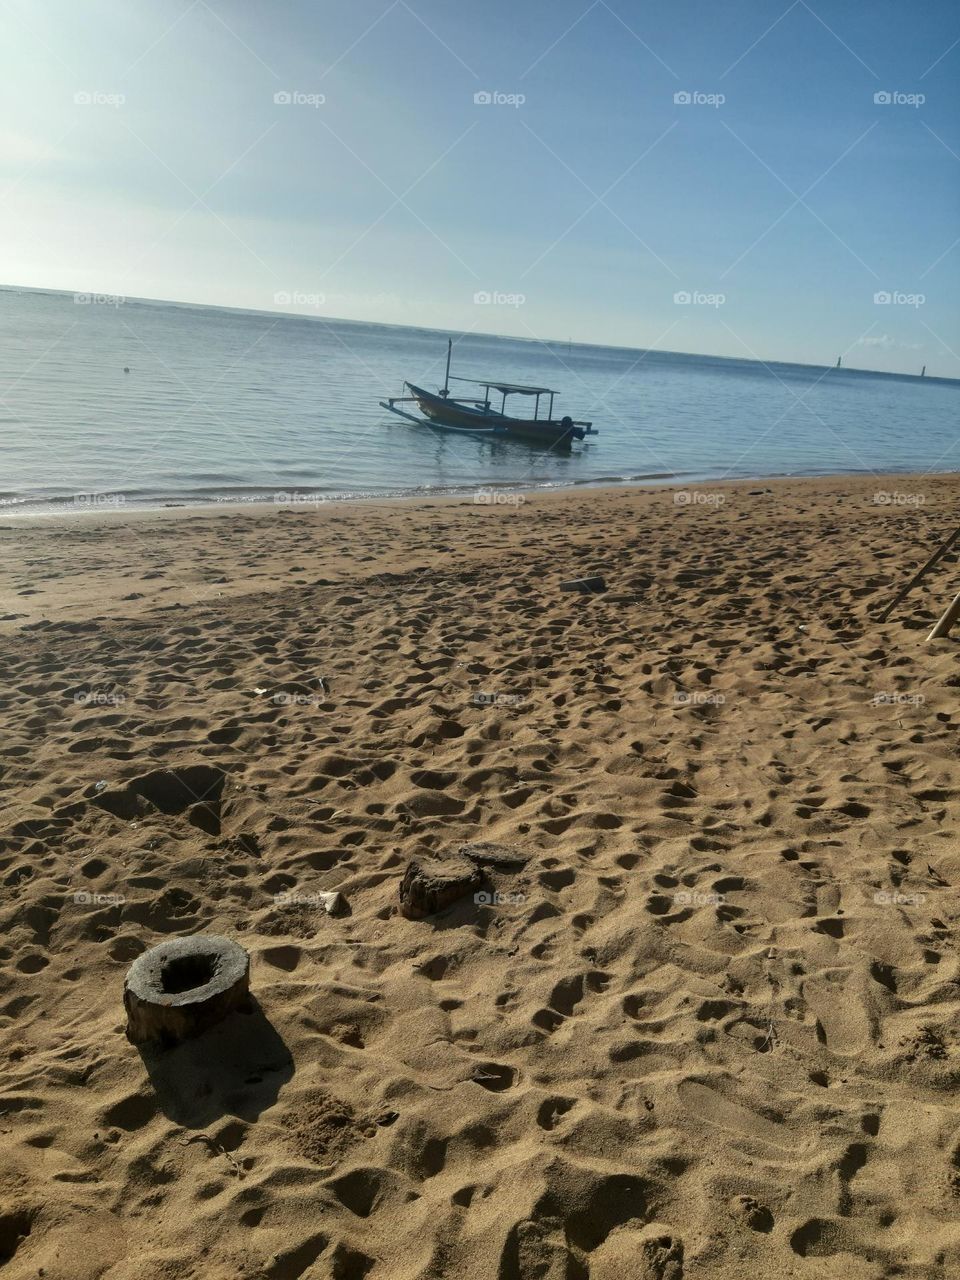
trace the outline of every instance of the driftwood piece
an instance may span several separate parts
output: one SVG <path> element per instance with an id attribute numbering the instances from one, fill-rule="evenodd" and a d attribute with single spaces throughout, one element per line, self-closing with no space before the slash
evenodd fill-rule
<path id="1" fill-rule="evenodd" d="M 239 944 L 223 937 L 199 935 L 171 940 L 149 950 L 136 959 L 127 973 L 123 997 L 128 1018 L 126 1035 L 135 1046 L 155 1041 L 167 1047 L 200 1034 L 220 1021 L 233 1011 L 249 1009 L 249 955 Z"/>
<path id="2" fill-rule="evenodd" d="M 467 859 L 479 867 L 490 866 L 501 869 L 516 869 L 529 861 L 529 856 L 509 847 L 489 842 L 472 842 L 458 846 L 457 855 Z"/>

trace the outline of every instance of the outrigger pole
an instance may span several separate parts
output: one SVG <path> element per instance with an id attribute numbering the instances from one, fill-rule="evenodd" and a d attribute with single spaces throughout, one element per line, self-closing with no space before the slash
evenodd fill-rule
<path id="1" fill-rule="evenodd" d="M 960 594 L 958 594 L 927 636 L 927 641 L 942 637 L 947 635 L 960 615 Z"/>
<path id="2" fill-rule="evenodd" d="M 895 606 L 899 604 L 912 590 L 938 561 L 949 552 L 960 537 L 960 525 L 953 532 L 934 552 L 928 560 L 906 585 L 883 610 L 878 616 L 877 620 L 881 623 L 885 621 Z"/>

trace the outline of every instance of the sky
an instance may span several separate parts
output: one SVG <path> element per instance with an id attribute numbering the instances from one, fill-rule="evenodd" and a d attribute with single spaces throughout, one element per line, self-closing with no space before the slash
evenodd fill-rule
<path id="1" fill-rule="evenodd" d="M 735 0 L 490 0 L 470 5 L 438 0 L 46 0 L 1 0 L 0 22 L 0 284 L 221 305 L 441 328 L 820 364 L 824 363 L 960 377 L 960 7 L 953 1 Z"/>

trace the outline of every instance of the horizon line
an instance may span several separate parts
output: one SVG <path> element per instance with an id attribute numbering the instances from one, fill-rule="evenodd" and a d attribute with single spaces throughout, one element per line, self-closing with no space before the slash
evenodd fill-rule
<path id="1" fill-rule="evenodd" d="M 447 336 L 476 336 L 544 345 L 570 345 L 601 350 L 612 350 L 643 354 L 649 353 L 754 364 L 759 366 L 776 365 L 815 370 L 839 370 L 879 377 L 912 379 L 927 382 L 960 383 L 960 378 L 943 375 L 931 375 L 830 364 L 812 364 L 800 361 L 724 355 L 706 352 L 687 352 L 661 348 L 625 346 L 614 343 L 593 343 L 570 339 L 531 337 L 521 335 L 481 331 L 439 328 L 431 325 L 355 319 L 350 317 L 315 315 L 309 313 L 233 306 L 225 304 L 116 294 L 108 291 L 65 289 L 48 286 L 0 284 L 0 292 L 26 292 L 58 295 L 63 297 L 88 295 L 92 297 L 121 298 L 125 301 L 219 311 L 248 315 L 275 316 L 327 323 L 343 323 L 401 329 L 423 329 Z"/>

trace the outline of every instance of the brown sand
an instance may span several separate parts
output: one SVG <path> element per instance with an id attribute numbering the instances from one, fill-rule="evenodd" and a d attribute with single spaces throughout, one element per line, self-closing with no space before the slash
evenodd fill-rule
<path id="1" fill-rule="evenodd" d="M 960 518 L 956 479 L 883 478 L 700 486 L 725 502 L 676 504 L 673 490 L 536 495 L 521 507 L 464 502 L 2 523 L 0 783 L 5 803 L 0 856 L 0 1269 L 5 1280 L 260 1280 L 469 1277 L 473 1280 L 673 1280 L 722 1277 L 943 1277 L 960 1275 L 960 992 L 956 949 L 960 852 L 956 835 L 958 638 L 924 645 L 925 632 L 957 587 L 955 556 L 883 627 L 868 618 Z M 142 1057 L 123 1037 L 122 982 L 131 960 L 149 944 L 200 930 L 239 939 L 249 951 L 259 1009 L 161 1057 Z M 423 922 L 398 914 L 398 885 L 408 858 L 467 841 L 495 841 L 529 857 L 526 866 L 491 873 L 492 906 L 468 899 Z M 561 578 L 601 572 L 611 589 L 592 598 L 559 593 Z M 351 914 L 331 919 L 311 896 L 338 888 Z M 876 489 L 925 495 L 924 505 L 876 505 Z"/>

